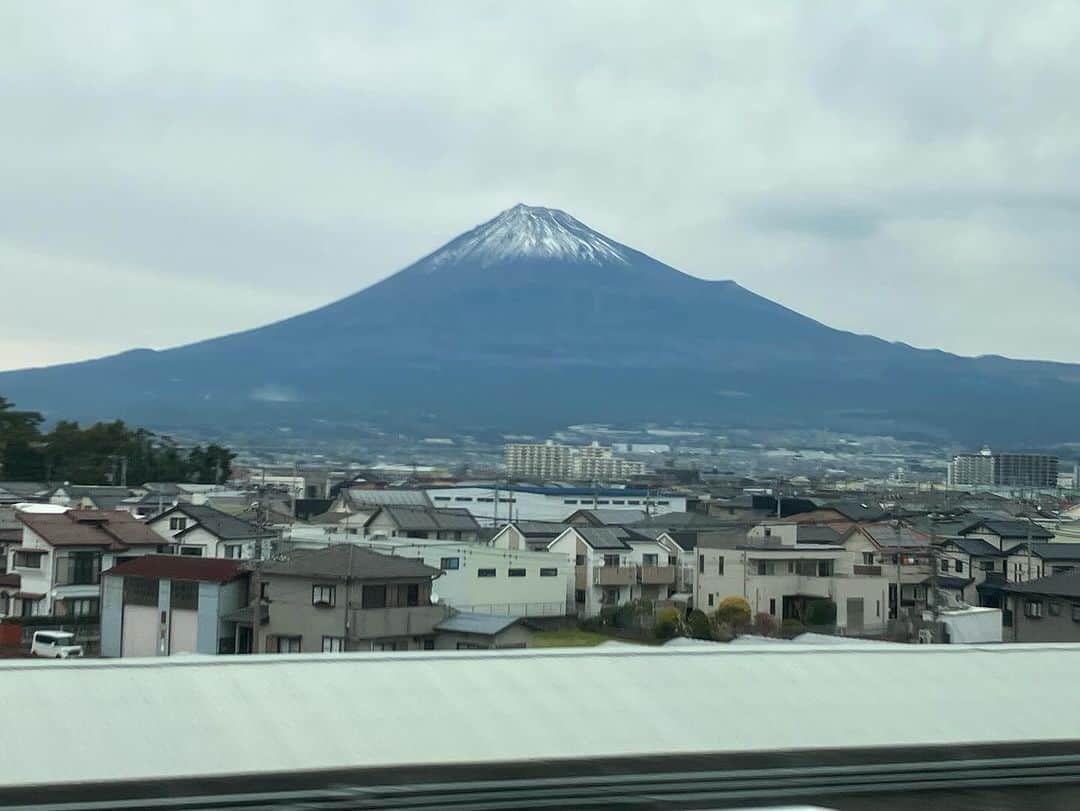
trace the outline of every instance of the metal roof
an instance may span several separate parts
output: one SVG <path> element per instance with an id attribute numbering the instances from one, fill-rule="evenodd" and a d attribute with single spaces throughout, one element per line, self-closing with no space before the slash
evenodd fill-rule
<path id="1" fill-rule="evenodd" d="M 279 655 L 72 661 L 14 660 L 0 662 L 0 681 L 9 695 L 33 695 L 33 701 L 11 701 L 5 709 L 5 727 L 19 731 L 19 744 L 5 753 L 3 772 L 6 786 L 293 772 L 301 770 L 410 765 L 553 761 L 571 763 L 589 758 L 893 747 L 1029 741 L 1072 741 L 1080 737 L 1080 701 L 1027 701 L 1022 712 L 990 712 L 986 709 L 1015 700 L 1017 685 L 1037 684 L 1041 696 L 1073 696 L 1080 663 L 1080 645 L 996 645 L 988 646 L 726 646 L 587 650 L 464 651 L 352 654 Z M 886 700 L 882 685 L 896 684 L 899 673 L 905 685 L 924 684 L 916 700 Z M 72 695 L 93 696 L 79 705 L 79 727 L 97 731 L 90 746 L 85 735 L 56 733 L 71 727 Z M 678 701 L 657 701 L 657 685 L 678 685 Z"/>
<path id="2" fill-rule="evenodd" d="M 365 525 L 374 521 L 381 513 L 387 515 L 398 528 L 404 531 L 478 531 L 479 524 L 469 511 L 463 508 L 424 508 L 393 506 L 384 506 L 366 520 Z"/>
<path id="3" fill-rule="evenodd" d="M 470 612 L 458 612 L 435 625 L 435 630 L 453 632 L 494 636 L 519 621 L 519 617 L 486 614 Z"/>
<path id="4" fill-rule="evenodd" d="M 201 528 L 222 541 L 259 538 L 259 528 L 254 524 L 208 505 L 197 505 L 181 502 L 150 520 L 155 523 L 167 516 L 177 513 L 183 514 L 196 522 L 197 526 L 190 526 L 173 537 L 180 537 L 197 528 Z M 261 533 L 265 536 L 271 534 L 267 529 Z"/>

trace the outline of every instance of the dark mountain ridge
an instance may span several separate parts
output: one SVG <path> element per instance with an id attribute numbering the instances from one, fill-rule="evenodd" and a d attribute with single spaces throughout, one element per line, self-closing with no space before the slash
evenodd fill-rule
<path id="1" fill-rule="evenodd" d="M 23 407 L 86 418 L 120 417 L 159 427 L 245 424 L 289 425 L 302 434 L 316 419 L 365 421 L 406 431 L 410 425 L 541 433 L 575 421 L 622 423 L 693 421 L 766 427 L 817 427 L 1035 446 L 1075 439 L 1071 416 L 1080 401 L 1080 366 L 957 356 L 835 330 L 750 292 L 731 281 L 708 281 L 684 274 L 584 226 L 561 210 L 516 206 L 386 279 L 330 305 L 263 327 L 164 351 L 138 350 L 82 363 L 0 373 L 0 392 Z"/>

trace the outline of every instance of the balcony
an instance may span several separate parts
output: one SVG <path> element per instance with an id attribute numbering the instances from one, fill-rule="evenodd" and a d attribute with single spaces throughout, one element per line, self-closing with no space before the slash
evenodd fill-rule
<path id="1" fill-rule="evenodd" d="M 355 609 L 351 611 L 352 619 L 348 636 L 352 639 L 366 639 L 401 636 L 424 635 L 432 633 L 435 625 L 446 617 L 446 609 L 442 606 L 414 606 L 408 607 L 369 609 Z"/>
<path id="2" fill-rule="evenodd" d="M 593 585 L 600 586 L 619 586 L 636 584 L 638 570 L 636 566 L 616 566 L 604 565 L 593 569 Z"/>
<path id="3" fill-rule="evenodd" d="M 676 570 L 674 566 L 642 566 L 640 570 L 640 583 L 644 585 L 671 585 L 675 583 Z"/>
<path id="4" fill-rule="evenodd" d="M 853 574 L 857 576 L 882 576 L 882 567 L 879 565 L 875 565 L 855 564 L 853 567 Z"/>

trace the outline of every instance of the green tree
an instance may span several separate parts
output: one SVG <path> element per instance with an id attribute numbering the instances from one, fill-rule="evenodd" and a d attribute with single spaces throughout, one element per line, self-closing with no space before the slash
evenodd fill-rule
<path id="1" fill-rule="evenodd" d="M 740 596 L 730 596 L 721 600 L 715 613 L 717 622 L 737 632 L 743 629 L 750 623 L 752 614 L 750 605 L 746 599 Z"/>
<path id="2" fill-rule="evenodd" d="M 45 478 L 45 460 L 41 445 L 40 425 L 43 421 L 42 415 L 36 412 L 18 411 L 10 401 L 0 396 L 0 474 L 10 480 L 36 480 Z"/>

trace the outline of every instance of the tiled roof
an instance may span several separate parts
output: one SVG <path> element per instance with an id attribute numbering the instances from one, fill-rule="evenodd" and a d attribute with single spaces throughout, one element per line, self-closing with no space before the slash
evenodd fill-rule
<path id="1" fill-rule="evenodd" d="M 959 531 L 960 535 L 967 535 L 981 528 L 992 534 L 1004 538 L 1025 540 L 1030 537 L 1035 540 L 1040 540 L 1053 538 L 1054 534 L 1038 524 L 1025 520 L 980 520 Z"/>
<path id="2" fill-rule="evenodd" d="M 299 551 L 283 559 L 266 562 L 260 567 L 263 574 L 343 580 L 347 577 L 359 580 L 369 579 L 373 580 L 405 578 L 420 579 L 430 578 L 439 574 L 440 570 L 430 567 L 415 559 L 383 554 L 350 544 L 335 544 L 323 549 Z"/>
<path id="3" fill-rule="evenodd" d="M 479 529 L 479 524 L 468 510 L 456 508 L 439 509 L 392 506 L 385 506 L 369 518 L 369 522 L 375 519 L 380 513 L 386 514 L 398 528 L 406 532 L 413 530 L 418 531 L 475 531 Z"/>
<path id="4" fill-rule="evenodd" d="M 1003 585 L 1002 590 L 1010 593 L 1031 594 L 1075 598 L 1080 597 L 1080 572 L 1063 573 L 1024 583 L 1014 583 Z"/>
<path id="5" fill-rule="evenodd" d="M 167 516 L 179 513 L 192 519 L 198 526 L 221 540 L 244 540 L 258 537 L 258 529 L 254 524 L 207 505 L 195 505 L 181 502 L 153 519 L 156 522 Z M 190 526 L 176 535 L 179 537 L 197 527 Z M 263 536 L 272 534 L 270 530 L 264 529 Z"/>
<path id="6" fill-rule="evenodd" d="M 1032 554 L 1044 560 L 1057 560 L 1080 561 L 1080 543 L 1064 543 L 1055 542 L 1051 543 L 1031 543 Z M 1007 555 L 1023 554 L 1026 552 L 1027 544 L 1023 543 L 1008 549 Z"/>
<path id="7" fill-rule="evenodd" d="M 103 576 L 131 576 L 155 579 L 168 579 L 223 583 L 233 580 L 245 573 L 245 567 L 240 561 L 175 555 L 147 555 L 138 557 L 115 566 L 103 572 Z"/>
<path id="8" fill-rule="evenodd" d="M 16 517 L 51 546 L 97 546 L 118 549 L 139 545 L 161 545 L 163 539 L 145 524 L 124 511 L 110 510 L 69 510 L 63 513 L 35 513 L 16 511 Z"/>

